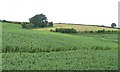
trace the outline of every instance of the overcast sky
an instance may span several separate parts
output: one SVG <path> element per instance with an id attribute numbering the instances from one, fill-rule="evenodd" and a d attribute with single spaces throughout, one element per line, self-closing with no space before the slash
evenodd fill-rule
<path id="1" fill-rule="evenodd" d="M 0 0 L 0 19 L 4 20 L 3 19 L 15 21 L 29 21 L 29 18 L 33 17 L 34 15 L 42 13 L 46 15 L 48 17 L 48 21 L 58 22 L 69 23 L 86 24 L 101 25 L 110 26 L 110 24 L 114 22 L 114 23 L 118 24 L 118 1 L 120 0 Z"/>

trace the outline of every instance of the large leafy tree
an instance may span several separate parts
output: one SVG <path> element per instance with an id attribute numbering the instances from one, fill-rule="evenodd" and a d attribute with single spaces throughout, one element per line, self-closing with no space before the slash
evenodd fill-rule
<path id="1" fill-rule="evenodd" d="M 34 25 L 34 27 L 46 27 L 48 23 L 47 18 L 44 14 L 38 14 L 33 17 L 29 19 L 30 23 Z"/>
<path id="2" fill-rule="evenodd" d="M 114 27 L 118 26 L 114 23 L 112 23 L 111 26 L 112 28 L 116 28 Z"/>

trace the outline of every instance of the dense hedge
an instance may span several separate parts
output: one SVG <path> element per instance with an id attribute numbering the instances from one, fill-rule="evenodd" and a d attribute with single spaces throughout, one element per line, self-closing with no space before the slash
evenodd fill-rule
<path id="1" fill-rule="evenodd" d="M 29 28 L 34 28 L 34 25 L 32 24 L 28 24 L 24 23 L 20 25 L 23 27 L 21 28 L 31 29 Z"/>
<path id="2" fill-rule="evenodd" d="M 102 29 L 104 30 L 91 31 L 93 30 L 89 31 L 80 31 L 76 32 L 78 31 L 73 28 L 57 28 L 54 30 L 50 30 L 51 32 L 55 32 L 68 33 L 102 33 L 100 34 L 106 33 L 110 33 L 108 34 L 114 33 L 118 33 L 118 31 L 114 30 L 108 30 Z"/>
<path id="3" fill-rule="evenodd" d="M 73 28 L 56 28 L 55 30 L 51 30 L 49 31 L 55 32 L 68 33 L 77 33 L 77 30 Z"/>
<path id="4" fill-rule="evenodd" d="M 79 33 L 118 33 L 118 31 L 114 30 L 106 30 L 102 29 L 104 30 L 91 31 L 79 31 Z"/>

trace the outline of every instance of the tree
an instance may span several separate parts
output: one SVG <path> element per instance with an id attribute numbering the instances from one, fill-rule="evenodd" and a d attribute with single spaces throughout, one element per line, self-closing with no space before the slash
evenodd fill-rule
<path id="1" fill-rule="evenodd" d="M 34 25 L 34 27 L 46 27 L 48 23 L 47 18 L 44 14 L 38 14 L 33 17 L 29 19 L 30 23 Z"/>
<path id="2" fill-rule="evenodd" d="M 114 27 L 118 26 L 114 23 L 112 23 L 111 26 L 112 28 L 116 28 Z"/>
<path id="3" fill-rule="evenodd" d="M 1 21 L 4 22 L 8 22 L 5 20 Z"/>

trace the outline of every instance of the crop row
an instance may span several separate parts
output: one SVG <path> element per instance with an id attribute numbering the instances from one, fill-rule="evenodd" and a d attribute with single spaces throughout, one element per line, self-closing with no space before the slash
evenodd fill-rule
<path id="1" fill-rule="evenodd" d="M 75 50 L 79 50 L 83 49 L 88 50 L 108 50 L 115 49 L 113 50 L 117 49 L 117 43 L 115 42 L 104 40 L 100 38 L 101 39 L 89 37 L 80 36 L 68 35 L 55 34 L 51 34 L 47 33 L 49 34 L 38 33 L 34 33 L 24 32 L 27 34 L 25 34 L 20 31 L 21 32 L 4 32 L 3 35 L 3 45 L 2 52 L 6 53 L 7 52 L 33 52 L 31 53 L 37 52 L 41 52 L 58 51 Z M 113 46 L 110 46 L 111 45 Z"/>
<path id="2" fill-rule="evenodd" d="M 83 50 L 79 51 L 79 50 L 77 51 L 73 51 L 57 52 L 52 52 L 48 53 L 44 52 L 38 53 L 3 53 L 3 71 L 4 69 L 6 70 L 10 70 L 8 69 L 13 70 L 13 69 L 16 70 L 109 70 L 107 69 L 112 70 L 117 70 L 118 60 L 116 54 L 117 56 L 117 51 L 91 51 Z"/>

